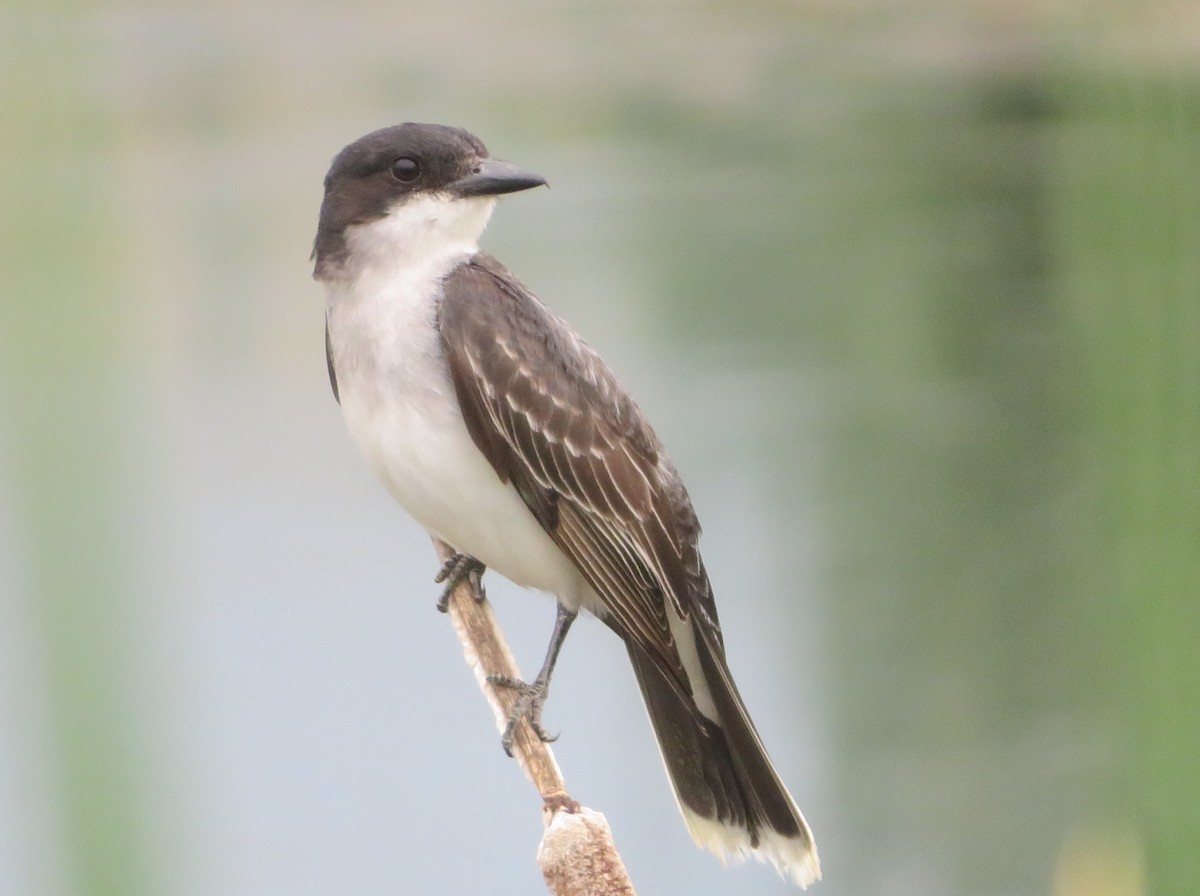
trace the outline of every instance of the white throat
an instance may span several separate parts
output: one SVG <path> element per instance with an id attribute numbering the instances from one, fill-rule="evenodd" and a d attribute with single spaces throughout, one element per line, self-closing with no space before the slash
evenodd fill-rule
<path id="1" fill-rule="evenodd" d="M 384 217 L 364 224 L 351 225 L 346 231 L 347 257 L 340 273 L 341 277 L 352 280 L 386 278 L 400 272 L 419 270 L 448 270 L 451 262 L 478 252 L 478 243 L 495 205 L 495 197 L 455 198 L 444 192 L 410 197 L 391 208 Z"/>

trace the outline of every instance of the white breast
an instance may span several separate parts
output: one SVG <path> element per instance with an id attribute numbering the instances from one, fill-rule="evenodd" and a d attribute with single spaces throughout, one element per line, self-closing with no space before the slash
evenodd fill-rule
<path id="1" fill-rule="evenodd" d="M 463 422 L 436 327 L 436 310 L 444 275 L 478 250 L 475 243 L 490 212 L 491 200 L 474 200 L 483 206 L 471 208 L 463 201 L 432 201 L 417 209 L 404 208 L 408 221 L 396 215 L 354 228 L 348 277 L 327 281 L 329 330 L 342 411 L 352 438 L 396 500 L 430 533 L 476 558 L 514 582 L 554 593 L 571 607 L 585 600 L 582 578 L 541 527 L 515 491 L 500 478 L 474 444 Z M 469 220 L 456 223 L 446 219 L 447 210 Z M 418 214 L 427 226 L 414 226 Z"/>

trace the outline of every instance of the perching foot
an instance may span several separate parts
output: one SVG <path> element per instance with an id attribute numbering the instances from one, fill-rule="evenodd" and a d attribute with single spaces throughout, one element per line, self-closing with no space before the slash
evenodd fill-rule
<path id="1" fill-rule="evenodd" d="M 462 581 L 467 580 L 470 584 L 474 595 L 479 602 L 483 602 L 486 596 L 482 580 L 486 567 L 482 562 L 467 554 L 455 552 L 445 562 L 435 577 L 435 583 L 446 583 L 437 603 L 438 612 L 447 612 L 450 597 L 455 589 Z"/>
<path id="2" fill-rule="evenodd" d="M 542 727 L 541 718 L 544 702 L 548 694 L 548 679 L 540 675 L 531 684 L 505 675 L 493 674 L 486 677 L 489 683 L 516 691 L 518 696 L 510 711 L 507 724 L 501 736 L 501 745 L 507 755 L 511 757 L 515 730 L 522 719 L 527 719 L 534 733 L 544 742 L 554 742 L 559 735 L 550 735 Z"/>

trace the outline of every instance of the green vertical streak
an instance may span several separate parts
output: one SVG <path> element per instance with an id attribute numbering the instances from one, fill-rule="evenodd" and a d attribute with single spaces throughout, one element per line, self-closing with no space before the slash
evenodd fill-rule
<path id="1" fill-rule="evenodd" d="M 6 171 L 0 183 L 0 244 L 3 248 L 3 347 L 0 351 L 0 395 L 7 408 L 16 521 L 29 552 L 24 559 L 43 681 L 47 682 L 61 818 L 68 854 L 50 859 L 65 869 L 74 891 L 92 896 L 133 896 L 146 891 L 137 833 L 132 748 L 127 705 L 120 690 L 129 625 L 129 575 L 122 553 L 120 508 L 124 502 L 116 468 L 119 455 L 116 382 L 125 353 L 111 240 L 112 212 L 106 207 L 108 143 L 103 116 L 88 104 L 86 35 L 73 33 L 72 19 L 45 10 L 13 19 L 29 32 L 7 46 L 5 98 L 0 108 L 0 150 Z"/>
<path id="2" fill-rule="evenodd" d="M 1099 535 L 1095 560 L 1110 612 L 1107 650 L 1117 657 L 1131 747 L 1130 788 L 1125 800 L 1146 843 L 1150 893 L 1192 894 L 1200 877 L 1200 776 L 1196 772 L 1200 744 L 1200 373 L 1200 83 L 1128 73 L 1119 77 L 1076 75 L 1065 95 L 1071 119 L 1064 129 L 1059 159 L 1066 285 L 1088 352 L 1088 408 L 1097 437 L 1094 447 Z"/>

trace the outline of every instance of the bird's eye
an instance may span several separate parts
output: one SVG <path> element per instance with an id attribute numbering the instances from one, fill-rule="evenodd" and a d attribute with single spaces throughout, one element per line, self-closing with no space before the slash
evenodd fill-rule
<path id="1" fill-rule="evenodd" d="M 397 180 L 403 183 L 410 183 L 416 180 L 421 172 L 420 164 L 414 159 L 407 157 L 401 157 L 392 164 L 391 173 Z"/>

